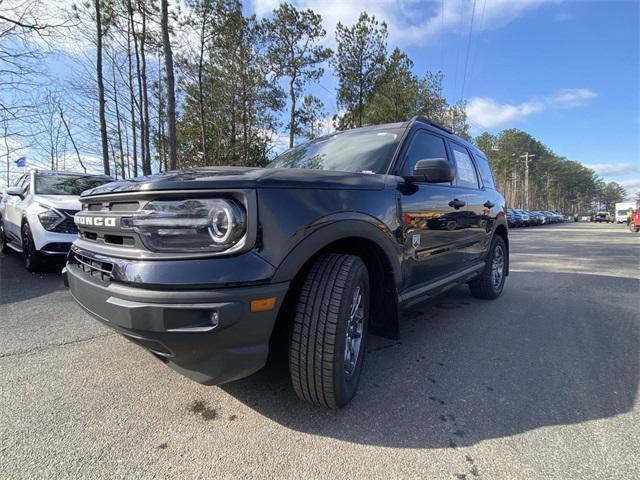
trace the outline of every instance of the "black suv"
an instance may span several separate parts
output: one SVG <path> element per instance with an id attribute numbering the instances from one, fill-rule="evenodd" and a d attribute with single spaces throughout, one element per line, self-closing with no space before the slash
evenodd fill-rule
<path id="1" fill-rule="evenodd" d="M 398 337 L 398 310 L 466 282 L 474 296 L 491 300 L 501 295 L 508 272 L 508 239 L 503 196 L 496 191 L 486 156 L 471 144 L 420 116 L 406 123 L 388 124 L 335 133 L 296 147 L 279 156 L 266 168 L 208 168 L 166 173 L 108 184 L 83 193 L 81 210 L 75 217 L 80 236 L 71 248 L 64 274 L 73 296 L 89 313 L 179 372 L 204 384 L 220 384 L 250 375 L 265 365 L 273 332 L 288 331 L 290 376 L 296 393 L 306 401 L 332 409 L 345 405 L 355 394 L 360 376 L 368 333 L 394 338 Z"/>

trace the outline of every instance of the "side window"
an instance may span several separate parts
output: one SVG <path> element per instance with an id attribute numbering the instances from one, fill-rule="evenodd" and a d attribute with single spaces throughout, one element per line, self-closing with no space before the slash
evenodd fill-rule
<path id="1" fill-rule="evenodd" d="M 421 130 L 414 135 L 406 154 L 404 164 L 402 170 L 401 175 L 410 175 L 414 169 L 415 163 L 419 160 L 430 158 L 441 158 L 448 159 L 444 139 Z"/>
<path id="2" fill-rule="evenodd" d="M 488 188 L 495 189 L 495 184 L 492 172 L 491 167 L 487 158 L 483 155 L 476 152 L 474 154 L 482 182 L 484 186 Z"/>
<path id="3" fill-rule="evenodd" d="M 456 166 L 456 179 L 455 181 L 458 186 L 477 189 L 479 187 L 477 174 L 472 160 L 467 150 L 464 148 L 454 143 L 450 143 L 454 155 Z"/>

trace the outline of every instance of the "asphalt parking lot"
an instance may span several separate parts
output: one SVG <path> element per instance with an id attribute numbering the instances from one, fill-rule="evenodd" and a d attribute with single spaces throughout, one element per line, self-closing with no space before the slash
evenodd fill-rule
<path id="1" fill-rule="evenodd" d="M 84 313 L 67 294 L 57 271 L 36 275 L 27 273 L 16 255 L 0 256 L 0 478 L 395 478 L 464 479 L 577 478 L 640 478 L 640 411 L 637 394 L 640 371 L 640 237 L 621 225 L 565 224 L 511 231 L 511 273 L 502 298 L 492 302 L 475 300 L 462 287 L 404 313 L 400 343 L 373 337 L 369 343 L 365 372 L 357 398 L 343 411 L 325 411 L 298 401 L 289 385 L 285 364 L 277 357 L 257 375 L 222 387 L 205 387 L 187 380 L 123 338 L 112 333 Z"/>

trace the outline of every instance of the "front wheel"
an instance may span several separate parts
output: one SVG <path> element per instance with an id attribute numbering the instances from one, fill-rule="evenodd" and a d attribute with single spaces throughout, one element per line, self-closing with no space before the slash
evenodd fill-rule
<path id="1" fill-rule="evenodd" d="M 629 224 L 629 228 L 631 232 L 638 233 L 636 232 L 640 231 L 640 227 L 636 225 L 635 224 L 630 222 Z"/>
<path id="2" fill-rule="evenodd" d="M 44 262 L 40 253 L 36 249 L 32 234 L 28 223 L 24 223 L 22 230 L 22 243 L 23 257 L 25 268 L 30 272 L 39 272 L 43 267 Z"/>
<path id="3" fill-rule="evenodd" d="M 357 256 L 341 254 L 323 254 L 314 262 L 303 281 L 298 300 L 291 333 L 289 352 L 290 375 L 294 390 L 301 399 L 319 406 L 335 409 L 346 405 L 356 393 L 363 365 L 368 324 L 370 293 L 368 272 L 365 263 Z"/>
<path id="4" fill-rule="evenodd" d="M 4 223 L 1 219 L 0 222 L 0 245 L 2 253 L 7 254 L 12 253 L 13 251 L 8 245 L 6 234 L 4 228 Z"/>
<path id="5" fill-rule="evenodd" d="M 508 251 L 504 239 L 498 235 L 494 235 L 484 269 L 480 275 L 469 283 L 469 287 L 472 295 L 478 298 L 487 299 L 494 299 L 500 296 L 503 290 L 505 284 L 507 271 Z"/>

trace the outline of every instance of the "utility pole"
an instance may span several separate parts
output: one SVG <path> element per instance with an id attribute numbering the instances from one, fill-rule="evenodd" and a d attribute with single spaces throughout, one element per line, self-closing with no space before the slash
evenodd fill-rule
<path id="1" fill-rule="evenodd" d="M 525 158 L 525 169 L 524 190 L 524 209 L 527 210 L 529 209 L 529 159 L 535 157 L 535 154 L 530 154 L 527 152 L 518 158 Z"/>

